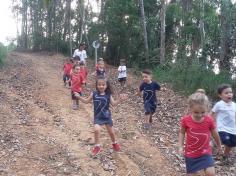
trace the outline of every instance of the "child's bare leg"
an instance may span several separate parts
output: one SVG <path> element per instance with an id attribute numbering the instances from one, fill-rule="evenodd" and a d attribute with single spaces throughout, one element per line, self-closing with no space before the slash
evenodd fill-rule
<path id="1" fill-rule="evenodd" d="M 107 130 L 113 144 L 114 143 L 116 142 L 115 137 L 114 130 L 112 126 L 108 125 L 106 125 Z"/>
<path id="2" fill-rule="evenodd" d="M 209 167 L 205 169 L 205 175 L 208 176 L 215 176 L 215 168 L 213 167 Z"/>
<path id="3" fill-rule="evenodd" d="M 225 145 L 224 155 L 227 157 L 228 155 L 229 157 L 230 152 L 232 148 L 232 147 L 227 146 Z"/>
<path id="4" fill-rule="evenodd" d="M 152 123 L 153 122 L 152 115 L 153 117 L 153 113 L 151 113 L 149 119 L 149 123 Z"/>
<path id="5" fill-rule="evenodd" d="M 95 145 L 99 145 L 100 143 L 100 136 L 101 126 L 97 124 L 95 124 L 94 129 Z"/>
<path id="6" fill-rule="evenodd" d="M 147 125 L 149 123 L 150 115 L 151 114 L 145 114 L 144 120 Z"/>
<path id="7" fill-rule="evenodd" d="M 188 176 L 202 176 L 204 174 L 200 171 L 197 171 L 199 172 L 188 174 L 186 175 Z"/>

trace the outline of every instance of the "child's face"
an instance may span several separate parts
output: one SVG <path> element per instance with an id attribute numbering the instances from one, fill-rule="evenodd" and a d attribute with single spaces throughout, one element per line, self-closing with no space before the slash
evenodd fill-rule
<path id="1" fill-rule="evenodd" d="M 152 75 L 146 74 L 147 73 L 142 73 L 143 81 L 146 83 L 150 83 L 152 79 Z"/>
<path id="2" fill-rule="evenodd" d="M 197 120 L 201 120 L 201 118 L 205 115 L 207 111 L 207 107 L 204 105 L 195 104 L 195 106 L 194 104 L 191 108 L 191 111 L 193 118 Z"/>
<path id="3" fill-rule="evenodd" d="M 104 67 L 104 63 L 99 63 L 98 67 L 99 69 L 103 69 Z"/>
<path id="4" fill-rule="evenodd" d="M 225 88 L 219 96 L 223 101 L 227 102 L 231 102 L 233 97 L 233 95 L 232 88 L 226 88 L 226 90 Z"/>
<path id="5" fill-rule="evenodd" d="M 78 66 L 74 68 L 74 72 L 77 73 L 79 73 L 80 69 L 80 67 Z"/>
<path id="6" fill-rule="evenodd" d="M 97 80 L 97 88 L 101 94 L 102 93 L 105 92 L 105 91 L 107 87 L 106 81 L 102 79 L 98 79 L 100 80 Z"/>

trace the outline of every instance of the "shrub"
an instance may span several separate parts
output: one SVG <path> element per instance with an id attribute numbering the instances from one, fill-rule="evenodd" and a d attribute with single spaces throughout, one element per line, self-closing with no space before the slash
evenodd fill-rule
<path id="1" fill-rule="evenodd" d="M 6 58 L 7 54 L 7 49 L 1 42 L 0 44 L 0 65 L 2 65 L 5 58 Z"/>
<path id="2" fill-rule="evenodd" d="M 215 74 L 212 70 L 205 68 L 200 65 L 195 64 L 195 65 L 188 66 L 185 64 L 174 64 L 170 66 L 172 67 L 159 67 L 154 70 L 154 75 L 157 79 L 158 80 L 162 82 L 170 83 L 173 89 L 179 92 L 181 92 L 181 94 L 187 95 L 191 94 L 197 90 L 198 88 L 202 88 L 206 90 L 207 95 L 213 98 L 214 99 L 218 98 L 217 97 L 216 89 L 219 84 L 226 83 L 231 84 L 234 90 L 235 90 L 236 86 L 236 83 L 232 80 L 228 74 L 223 72 L 219 74 Z"/>

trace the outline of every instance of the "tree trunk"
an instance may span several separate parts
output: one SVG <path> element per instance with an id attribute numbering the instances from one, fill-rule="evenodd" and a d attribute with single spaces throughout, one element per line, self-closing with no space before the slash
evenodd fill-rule
<path id="1" fill-rule="evenodd" d="M 166 21 L 165 23 L 166 11 L 166 5 L 165 0 L 161 0 L 162 7 L 161 12 L 161 36 L 160 51 L 160 64 L 163 65 L 165 64 L 165 38 L 166 36 L 165 31 Z"/>
<path id="2" fill-rule="evenodd" d="M 80 25 L 81 23 L 80 28 L 80 33 L 79 42 L 82 43 L 83 37 L 84 25 L 85 13 L 85 9 L 84 0 L 81 0 L 81 5 L 79 9 L 80 9 L 81 19 Z"/>
<path id="3" fill-rule="evenodd" d="M 64 28 L 63 37 L 63 41 L 66 41 L 66 37 L 67 33 L 69 30 L 70 21 L 69 20 L 70 16 L 69 18 L 71 7 L 71 0 L 66 0 L 66 7 L 65 16 L 64 21 L 65 19 L 64 24 Z"/>
<path id="4" fill-rule="evenodd" d="M 23 10 L 22 15 L 22 21 L 21 36 L 21 40 L 20 44 L 22 48 L 23 47 L 25 49 L 27 49 L 28 45 L 27 39 L 28 41 L 27 28 L 28 30 L 27 25 L 28 25 L 27 20 L 28 20 L 27 17 L 28 6 L 27 5 L 27 0 L 22 0 L 22 6 Z"/>
<path id="5" fill-rule="evenodd" d="M 145 49 L 145 60 L 148 64 L 149 62 L 149 54 L 148 39 L 147 35 L 146 22 L 145 16 L 144 5 L 143 0 L 139 0 L 140 3 L 141 17 L 142 24 L 143 30 L 144 43 Z"/>
<path id="6" fill-rule="evenodd" d="M 230 65 L 229 56 L 226 54 L 228 53 L 230 49 L 229 48 L 229 35 L 228 37 L 230 30 L 229 32 L 230 27 L 228 23 L 229 23 L 227 15 L 227 11 L 229 11 L 227 4 L 229 2 L 222 2 L 221 5 L 221 11 L 220 22 L 221 28 L 220 26 L 221 31 L 220 46 L 220 66 L 219 64 L 220 71 L 226 70 L 224 71 L 230 71 Z"/>

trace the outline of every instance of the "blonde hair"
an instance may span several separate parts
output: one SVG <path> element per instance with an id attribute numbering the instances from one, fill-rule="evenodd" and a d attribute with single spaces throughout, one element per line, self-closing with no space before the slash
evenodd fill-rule
<path id="1" fill-rule="evenodd" d="M 199 93 L 206 94 L 206 91 L 203 89 L 198 89 L 194 92 L 196 93 Z"/>
<path id="2" fill-rule="evenodd" d="M 205 106 L 209 111 L 210 106 L 210 102 L 208 98 L 204 93 L 200 92 L 197 92 L 189 96 L 188 103 L 190 110 L 194 105 L 198 104 L 196 105 L 200 105 Z"/>

